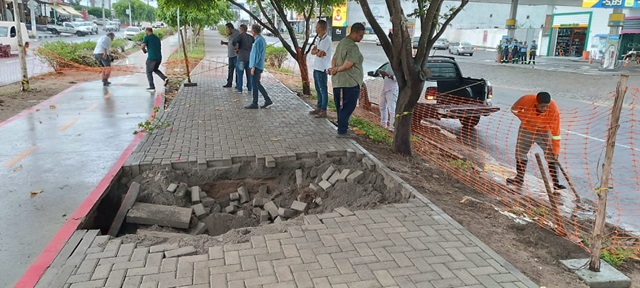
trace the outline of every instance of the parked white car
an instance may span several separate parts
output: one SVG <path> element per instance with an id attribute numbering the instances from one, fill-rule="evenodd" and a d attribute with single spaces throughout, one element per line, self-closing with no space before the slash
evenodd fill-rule
<path id="1" fill-rule="evenodd" d="M 119 31 L 119 25 L 115 22 L 111 21 L 104 23 L 103 29 L 104 31 L 109 32 Z"/>
<path id="2" fill-rule="evenodd" d="M 133 37 L 141 32 L 142 32 L 140 28 L 132 26 L 127 28 L 126 28 L 124 32 L 124 38 L 130 40 L 132 40 Z"/>
<path id="3" fill-rule="evenodd" d="M 16 26 L 14 21 L 0 21 L 0 44 L 7 45 L 11 46 L 11 51 L 18 51 L 19 49 L 18 45 L 17 32 Z M 28 31 L 25 24 L 21 22 L 21 32 L 25 47 L 29 47 L 29 38 Z"/>
<path id="4" fill-rule="evenodd" d="M 475 50 L 472 44 L 468 42 L 454 42 L 456 43 L 452 43 L 449 47 L 449 53 L 451 54 L 460 55 L 464 55 L 466 54 L 472 57 L 475 51 Z"/>
<path id="5" fill-rule="evenodd" d="M 88 22 L 85 21 L 81 22 L 74 22 L 83 27 L 89 27 L 90 29 L 90 34 L 98 34 L 99 31 L 98 28 L 97 24 L 96 24 L 92 22 Z"/>

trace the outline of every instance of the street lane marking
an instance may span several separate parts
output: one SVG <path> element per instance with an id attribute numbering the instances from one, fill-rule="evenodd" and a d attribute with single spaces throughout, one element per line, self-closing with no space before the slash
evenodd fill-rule
<path id="1" fill-rule="evenodd" d="M 72 125 L 78 121 L 78 118 L 75 118 L 69 121 L 59 128 L 59 131 L 62 132 L 69 128 Z"/>
<path id="2" fill-rule="evenodd" d="M 598 138 L 580 133 L 564 129 L 560 129 L 570 134 L 576 135 L 579 136 L 596 141 L 606 143 L 606 140 Z M 616 146 L 628 149 L 635 151 L 638 151 L 639 149 L 629 146 L 621 144 L 615 144 Z"/>
<path id="3" fill-rule="evenodd" d="M 98 105 L 99 104 L 95 103 L 94 104 L 87 108 L 86 111 L 89 111 L 95 109 Z"/>
<path id="4" fill-rule="evenodd" d="M 4 166 L 6 167 L 10 167 L 16 164 L 22 160 L 24 158 L 30 154 L 35 150 L 37 149 L 37 146 L 31 146 L 30 148 L 24 151 L 9 161 L 5 162 Z"/>

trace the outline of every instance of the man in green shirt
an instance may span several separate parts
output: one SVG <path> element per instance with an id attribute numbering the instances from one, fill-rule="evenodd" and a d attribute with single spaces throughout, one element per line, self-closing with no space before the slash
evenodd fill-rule
<path id="1" fill-rule="evenodd" d="M 161 40 L 154 34 L 152 28 L 145 28 L 146 35 L 143 39 L 142 49 L 143 53 L 147 54 L 146 69 L 147 78 L 149 83 L 149 88 L 146 89 L 149 91 L 155 91 L 155 87 L 153 77 L 153 73 L 156 73 L 164 82 L 165 87 L 168 83 L 168 78 L 158 69 L 162 62 L 161 45 Z"/>
<path id="2" fill-rule="evenodd" d="M 350 34 L 347 37 L 340 41 L 336 48 L 332 61 L 332 68 L 327 69 L 328 74 L 332 76 L 334 100 L 338 117 L 338 133 L 337 137 L 348 137 L 348 127 L 349 119 L 356 107 L 360 92 L 360 88 L 363 82 L 363 69 L 362 65 L 364 59 L 356 43 L 360 42 L 363 39 L 365 28 L 362 23 L 356 23 L 351 26 Z"/>

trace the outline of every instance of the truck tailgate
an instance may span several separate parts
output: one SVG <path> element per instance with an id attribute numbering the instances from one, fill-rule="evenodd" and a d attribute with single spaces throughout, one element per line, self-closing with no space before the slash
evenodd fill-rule
<path id="1" fill-rule="evenodd" d="M 473 116 L 487 116 L 500 110 L 500 107 L 489 106 L 478 104 L 460 104 L 458 105 L 435 105 L 436 110 L 439 115 L 444 115 L 448 118 L 455 118 Z"/>

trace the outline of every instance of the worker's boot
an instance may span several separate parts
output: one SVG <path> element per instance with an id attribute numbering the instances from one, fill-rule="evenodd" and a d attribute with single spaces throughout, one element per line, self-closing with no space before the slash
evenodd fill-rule
<path id="1" fill-rule="evenodd" d="M 513 178 L 509 178 L 506 180 L 507 184 L 513 185 L 518 187 L 522 186 L 524 182 L 524 178 L 527 164 L 527 160 L 519 160 L 521 161 L 517 161 L 516 172 L 517 170 L 517 175 Z"/>
<path id="2" fill-rule="evenodd" d="M 549 171 L 552 179 L 553 185 L 554 190 L 562 190 L 567 188 L 563 185 L 559 183 L 558 171 L 557 167 L 557 163 L 553 162 L 549 162 L 548 165 Z"/>

